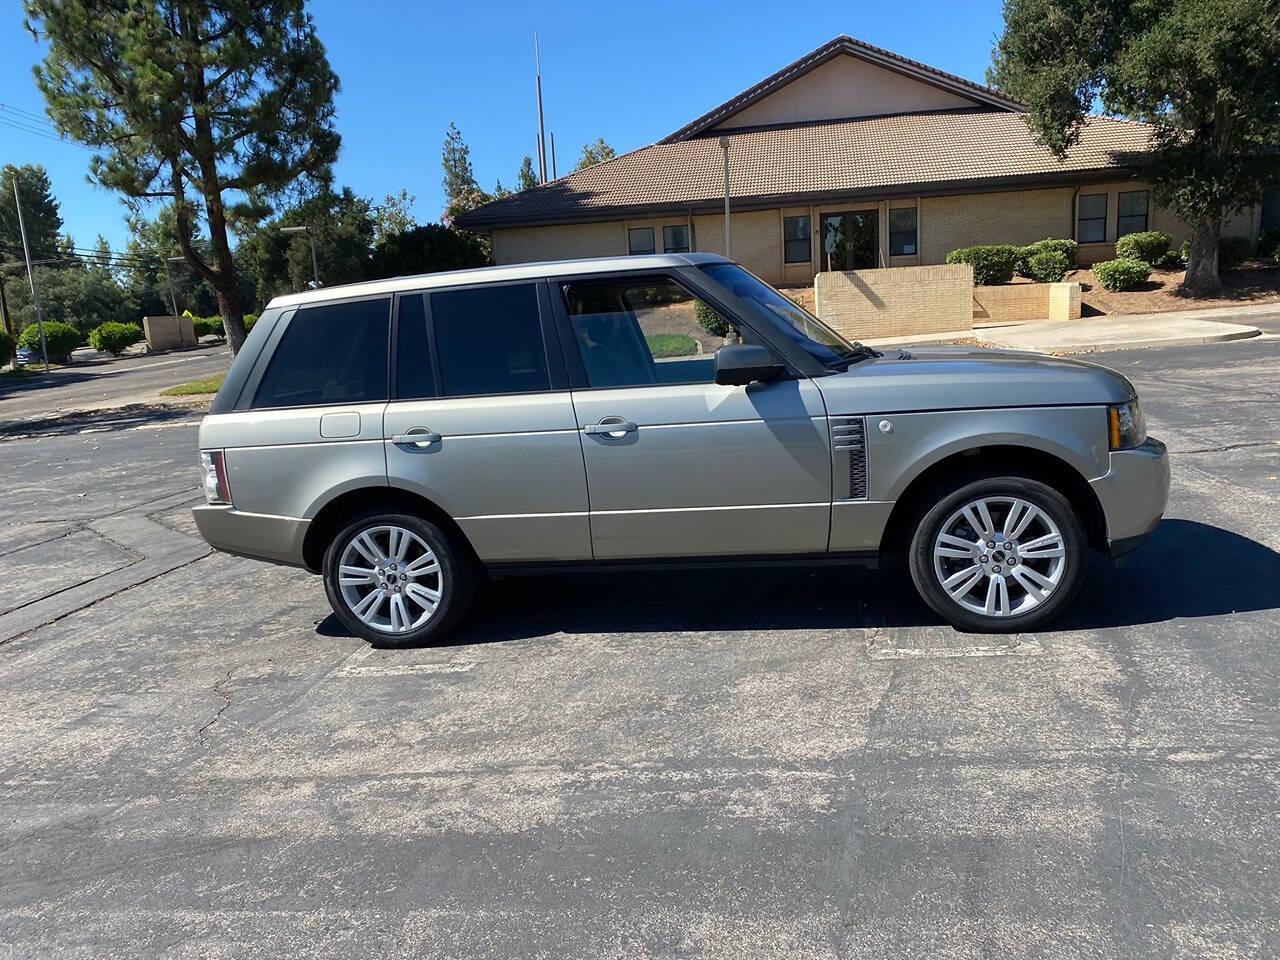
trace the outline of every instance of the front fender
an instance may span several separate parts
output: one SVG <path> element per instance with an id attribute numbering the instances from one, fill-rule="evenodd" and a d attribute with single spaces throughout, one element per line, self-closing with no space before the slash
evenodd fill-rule
<path id="1" fill-rule="evenodd" d="M 932 466 L 952 455 L 987 446 L 1012 446 L 1032 449 L 1056 457 L 1073 467 L 1086 481 L 1105 475 L 1109 468 L 1105 406 L 1082 406 L 1051 408 L 1011 408 L 876 415 L 867 416 L 868 500 L 896 501 L 913 481 Z"/>

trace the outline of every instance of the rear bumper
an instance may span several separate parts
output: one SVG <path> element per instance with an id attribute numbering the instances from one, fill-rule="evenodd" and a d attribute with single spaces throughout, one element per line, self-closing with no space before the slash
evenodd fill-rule
<path id="1" fill-rule="evenodd" d="M 1102 507 L 1106 525 L 1106 536 L 1112 556 L 1119 556 L 1137 548 L 1149 537 L 1161 518 L 1167 506 L 1170 486 L 1170 472 L 1167 449 L 1158 439 L 1150 438 L 1135 449 L 1111 452 L 1108 474 L 1089 482 Z"/>
<path id="2" fill-rule="evenodd" d="M 200 533 L 209 544 L 218 550 L 242 556 L 295 566 L 304 566 L 303 545 L 309 521 L 305 519 L 241 512 L 228 505 L 201 505 L 193 508 L 193 515 Z"/>

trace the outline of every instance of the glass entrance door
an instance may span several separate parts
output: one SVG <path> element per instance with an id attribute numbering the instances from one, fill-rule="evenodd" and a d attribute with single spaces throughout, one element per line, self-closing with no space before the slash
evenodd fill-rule
<path id="1" fill-rule="evenodd" d="M 864 210 L 821 214 L 820 225 L 822 241 L 822 267 L 827 270 L 843 271 L 873 268 L 877 266 L 878 234 L 878 218 L 876 210 Z"/>

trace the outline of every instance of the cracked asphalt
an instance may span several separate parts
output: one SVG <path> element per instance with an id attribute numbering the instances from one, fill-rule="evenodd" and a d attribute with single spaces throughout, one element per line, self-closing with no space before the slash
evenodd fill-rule
<path id="1" fill-rule="evenodd" d="M 1096 357 L 1136 380 L 1153 433 L 1171 444 L 1173 503 L 1151 544 L 1116 567 L 1098 558 L 1076 609 L 1051 630 L 1007 639 L 962 635 L 938 623 L 892 575 L 840 570 L 610 575 L 511 580 L 489 587 L 447 646 L 375 651 L 345 634 L 329 613 L 319 581 L 303 573 L 204 551 L 186 512 L 196 495 L 195 416 L 101 417 L 0 443 L 4 488 L 0 516 L 0 717 L 0 957 L 870 957 L 1277 957 L 1280 940 L 1280 338 Z"/>

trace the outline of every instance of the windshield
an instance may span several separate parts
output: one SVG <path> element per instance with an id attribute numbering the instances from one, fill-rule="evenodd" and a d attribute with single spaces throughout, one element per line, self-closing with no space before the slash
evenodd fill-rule
<path id="1" fill-rule="evenodd" d="M 866 356 L 867 352 L 851 344 L 797 304 L 738 265 L 725 263 L 702 266 L 702 270 L 746 304 L 753 314 L 784 334 L 826 367 L 842 369 L 855 360 Z"/>

